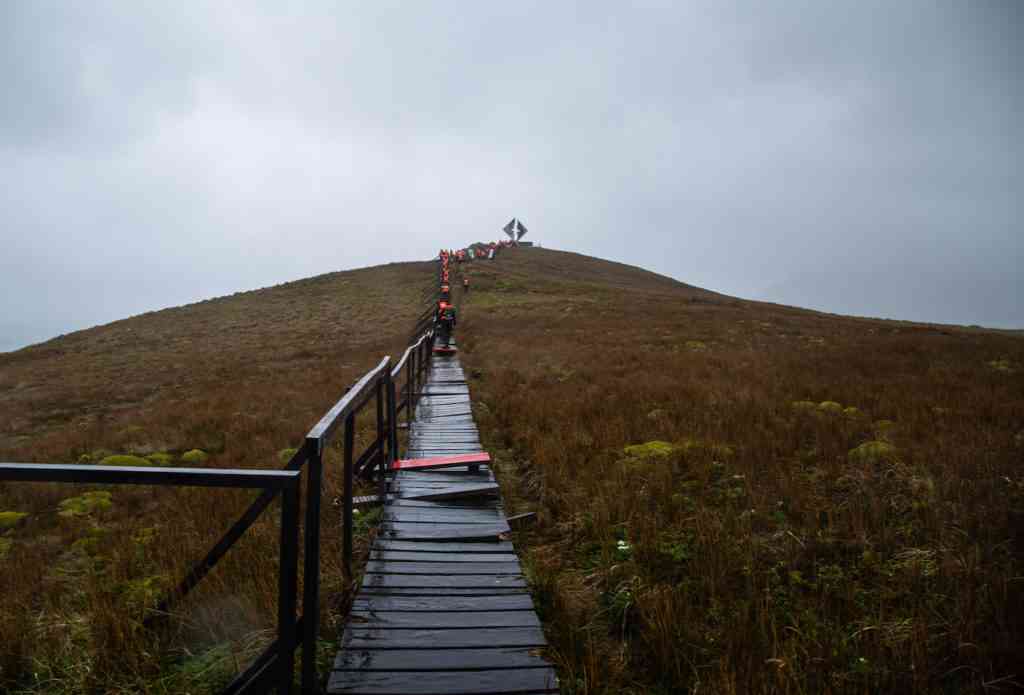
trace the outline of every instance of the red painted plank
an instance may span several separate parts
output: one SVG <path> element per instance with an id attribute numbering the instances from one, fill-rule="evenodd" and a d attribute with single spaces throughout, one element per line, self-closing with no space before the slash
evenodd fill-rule
<path id="1" fill-rule="evenodd" d="M 471 464 L 487 463 L 491 461 L 490 454 L 484 451 L 475 453 L 433 457 L 427 458 L 405 459 L 395 461 L 391 466 L 391 470 L 405 470 L 439 468 Z"/>
<path id="2" fill-rule="evenodd" d="M 433 352 L 439 354 L 454 354 L 457 350 L 453 347 L 436 346 L 433 348 Z"/>

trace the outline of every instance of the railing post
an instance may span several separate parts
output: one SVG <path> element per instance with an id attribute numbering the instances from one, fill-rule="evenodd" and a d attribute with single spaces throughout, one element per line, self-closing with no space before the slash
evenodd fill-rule
<path id="1" fill-rule="evenodd" d="M 409 352 L 409 357 L 406 363 L 406 426 L 407 432 L 411 431 L 412 414 L 413 402 L 412 404 L 414 384 L 414 363 L 416 350 L 414 349 Z"/>
<path id="2" fill-rule="evenodd" d="M 280 695 L 290 695 L 294 674 L 294 650 L 296 642 L 295 616 L 298 573 L 298 562 L 297 557 L 299 525 L 299 491 L 297 483 L 281 489 L 282 501 L 281 515 L 278 614 L 278 636 L 277 640 L 278 652 L 277 691 Z"/>
<path id="3" fill-rule="evenodd" d="M 352 525 L 353 519 L 353 466 L 355 423 L 355 413 L 347 415 L 344 425 L 343 447 L 343 541 L 342 556 L 344 577 L 347 581 L 351 581 L 352 577 L 353 533 Z"/>
<path id="4" fill-rule="evenodd" d="M 378 477 L 379 475 L 378 487 L 381 497 L 383 497 L 383 490 L 386 458 L 385 453 L 385 446 L 387 439 L 387 433 L 385 429 L 384 414 L 385 416 L 385 378 L 378 379 L 375 391 L 376 401 L 376 442 L 378 462 Z M 385 370 L 385 374 L 390 373 Z"/>
<path id="5" fill-rule="evenodd" d="M 317 438 L 306 438 L 305 445 L 307 456 L 306 504 L 305 513 L 305 531 L 302 614 L 304 619 L 302 640 L 301 689 L 303 694 L 314 693 L 318 688 L 318 680 L 316 670 L 316 657 L 319 620 L 320 551 L 320 514 L 322 483 L 322 441 Z"/>
<path id="6" fill-rule="evenodd" d="M 398 457 L 397 417 L 395 384 L 390 369 L 386 377 L 386 384 L 388 436 L 388 455 L 385 461 L 381 475 L 380 492 L 381 504 L 385 502 L 387 491 L 387 482 L 386 477 L 392 465 Z"/>

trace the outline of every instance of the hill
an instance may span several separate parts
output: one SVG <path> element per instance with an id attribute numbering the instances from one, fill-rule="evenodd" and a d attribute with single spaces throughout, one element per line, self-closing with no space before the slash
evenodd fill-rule
<path id="1" fill-rule="evenodd" d="M 0 461 L 99 462 L 114 454 L 113 464 L 199 465 L 232 468 L 280 467 L 288 452 L 350 384 L 386 354 L 399 355 L 405 347 L 409 329 L 426 304 L 423 293 L 434 285 L 434 265 L 427 262 L 394 264 L 326 275 L 143 315 L 71 334 L 0 357 Z M 186 602 L 165 631 L 148 631 L 141 626 L 142 613 L 214 545 L 253 497 L 242 492 L 160 488 L 0 484 L 0 691 L 21 689 L 27 692 L 205 692 L 224 684 L 265 645 L 275 616 L 277 561 L 274 518 L 266 514 Z M 336 508 L 324 503 L 325 595 L 341 594 Z M 328 503 L 337 492 L 336 456 L 332 450 L 325 476 Z"/>
<path id="2" fill-rule="evenodd" d="M 472 286 L 460 324 L 463 365 L 477 377 L 471 383 L 480 428 L 516 511 L 536 510 L 540 521 L 524 541 L 538 601 L 568 690 L 581 693 L 982 692 L 995 683 L 1019 682 L 1024 642 L 1024 584 L 1020 581 L 1024 543 L 1024 340 L 1006 333 L 838 316 L 714 295 L 637 269 L 565 253 L 525 248 L 469 270 Z"/>
<path id="3" fill-rule="evenodd" d="M 535 247 L 502 252 L 496 260 L 462 266 L 472 285 L 460 303 L 459 341 L 482 434 L 514 511 L 538 511 L 537 526 L 518 535 L 566 692 L 971 692 L 1009 686 L 1024 640 L 1021 546 L 1024 541 L 1024 340 L 1008 333 L 838 316 L 730 298 L 629 266 Z M 392 265 L 334 274 L 137 317 L 0 356 L 0 457 L 9 460 L 98 460 L 109 454 L 180 458 L 186 450 L 203 449 L 213 466 L 273 466 L 349 383 L 386 353 L 398 355 L 434 275 L 431 263 Z M 142 608 L 219 536 L 247 499 L 244 495 L 115 490 L 109 504 L 62 516 L 81 488 L 0 485 L 0 510 L 29 514 L 11 522 L 0 589 L 0 685 L 35 692 L 206 692 L 245 663 L 273 620 L 276 559 L 258 552 L 276 537 L 272 520 L 261 525 L 197 591 L 170 630 L 151 635 L 138 624 Z M 324 594 L 342 611 L 347 587 L 339 580 L 335 508 L 324 504 Z M 321 632 L 329 655 L 337 611 L 324 610 Z M 336 471 L 327 466 L 328 492 L 336 491 Z"/>

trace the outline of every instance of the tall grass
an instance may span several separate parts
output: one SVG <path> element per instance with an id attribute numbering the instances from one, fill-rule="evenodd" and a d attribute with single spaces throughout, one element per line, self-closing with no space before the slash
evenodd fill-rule
<path id="1" fill-rule="evenodd" d="M 493 452 L 510 505 L 539 512 L 539 526 L 523 538 L 527 564 L 565 690 L 572 693 L 679 692 L 747 693 L 1010 692 L 1024 688 L 1024 583 L 1021 563 L 1024 537 L 1024 339 L 1004 333 L 840 317 L 724 298 L 620 266 L 534 248 L 508 253 L 499 263 L 472 266 L 473 290 L 463 309 L 460 340 L 482 434 Z"/>

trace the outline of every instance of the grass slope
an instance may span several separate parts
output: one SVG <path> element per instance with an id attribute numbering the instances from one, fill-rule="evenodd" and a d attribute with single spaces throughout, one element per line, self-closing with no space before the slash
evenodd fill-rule
<path id="1" fill-rule="evenodd" d="M 538 526 L 520 539 L 567 693 L 664 692 L 764 693 L 983 692 L 1020 688 L 1024 646 L 1024 472 L 1024 339 L 1008 333 L 843 317 L 722 297 L 626 266 L 544 249 L 520 249 L 466 269 L 473 285 L 460 314 L 460 341 L 484 441 L 494 454 L 510 507 L 539 512 Z"/>
<path id="2" fill-rule="evenodd" d="M 144 315 L 62 337 L 0 357 L 0 460 L 275 468 L 348 385 L 387 354 L 400 355 L 410 327 L 422 308 L 422 292 L 434 282 L 433 263 L 396 264 L 332 274 Z M 252 493 L 184 489 L 0 484 L 0 691 L 53 692 L 206 692 L 235 674 L 266 642 L 275 617 L 277 556 L 276 510 L 270 509 L 188 600 L 167 630 L 156 633 L 141 629 L 142 612 L 212 546 L 252 498 Z M 324 596 L 344 593 L 337 567 L 336 466 L 327 465 L 324 510 Z M 330 611 L 324 610 L 324 635 L 333 634 Z M 337 462 L 337 452 L 330 451 L 327 463 Z"/>

